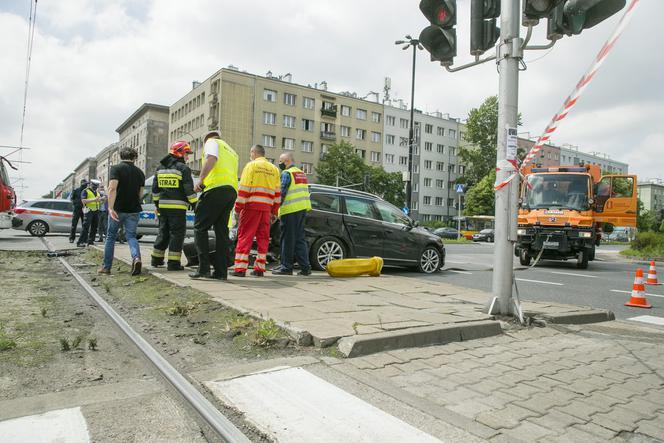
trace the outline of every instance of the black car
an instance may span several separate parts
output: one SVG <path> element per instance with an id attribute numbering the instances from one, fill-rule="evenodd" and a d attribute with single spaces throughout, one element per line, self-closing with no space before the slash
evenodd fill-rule
<path id="1" fill-rule="evenodd" d="M 311 266 L 321 271 L 330 260 L 343 258 L 380 256 L 384 259 L 385 265 L 409 267 L 425 273 L 438 272 L 444 265 L 445 249 L 440 238 L 420 227 L 395 206 L 374 195 L 363 192 L 328 186 L 310 184 L 312 210 L 307 217 L 305 225 L 306 238 L 310 247 Z"/>
<path id="2" fill-rule="evenodd" d="M 493 242 L 495 234 L 493 229 L 484 229 L 477 233 L 473 234 L 472 239 L 475 242 L 483 241 L 488 242 Z"/>
<path id="3" fill-rule="evenodd" d="M 458 233 L 457 229 L 449 227 L 441 227 L 441 228 L 434 229 L 433 234 L 441 238 L 452 239 L 457 239 L 458 237 Z"/>

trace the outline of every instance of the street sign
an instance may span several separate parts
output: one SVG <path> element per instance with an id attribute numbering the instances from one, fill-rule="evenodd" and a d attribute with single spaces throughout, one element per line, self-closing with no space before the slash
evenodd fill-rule
<path id="1" fill-rule="evenodd" d="M 404 207 L 403 206 L 402 211 L 405 215 L 409 215 L 409 213 L 410 211 L 408 207 Z"/>
<path id="2" fill-rule="evenodd" d="M 462 184 L 456 184 L 455 187 L 455 191 L 460 194 L 464 192 L 464 185 Z"/>

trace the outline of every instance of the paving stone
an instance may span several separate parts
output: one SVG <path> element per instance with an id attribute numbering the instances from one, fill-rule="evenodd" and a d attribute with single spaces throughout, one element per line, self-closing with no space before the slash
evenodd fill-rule
<path id="1" fill-rule="evenodd" d="M 647 393 L 643 396 L 639 397 L 645 400 L 654 403 L 659 404 L 659 405 L 664 407 L 664 389 L 660 389 L 658 390 L 652 390 Z"/>
<path id="2" fill-rule="evenodd" d="M 481 413 L 477 416 L 475 420 L 494 429 L 513 428 L 519 425 L 522 420 L 528 417 L 535 417 L 539 414 L 529 410 L 509 403 L 505 408 Z"/>
<path id="3" fill-rule="evenodd" d="M 645 418 L 655 418 L 651 415 L 649 416 L 631 411 L 620 406 L 616 406 L 606 413 L 601 413 L 595 414 L 592 418 L 592 422 L 609 429 L 619 432 L 624 430 L 627 431 L 632 431 L 637 427 L 636 423 Z"/>
<path id="4" fill-rule="evenodd" d="M 447 408 L 460 414 L 473 419 L 479 414 L 483 412 L 489 411 L 494 409 L 494 408 L 486 404 L 474 399 L 470 399 L 454 404 L 448 405 Z"/>
<path id="5" fill-rule="evenodd" d="M 441 367 L 428 370 L 428 372 L 438 378 L 446 379 L 452 375 L 460 372 L 457 369 L 450 366 L 441 366 Z"/>
<path id="6" fill-rule="evenodd" d="M 558 433 L 553 430 L 541 426 L 528 420 L 525 420 L 516 427 L 512 429 L 504 430 L 503 434 L 508 437 L 509 441 L 513 441 L 510 439 L 520 439 L 531 442 L 549 435 L 555 435 Z"/>
<path id="7" fill-rule="evenodd" d="M 623 400 L 610 396 L 604 394 L 604 392 L 596 391 L 590 395 L 583 398 L 583 400 L 587 402 L 598 406 L 607 407 L 611 407 L 617 404 L 622 404 L 627 402 L 629 400 Z"/>
<path id="8" fill-rule="evenodd" d="M 540 417 L 528 419 L 543 427 L 561 432 L 566 428 L 575 424 L 585 423 L 585 421 L 571 415 L 552 409 Z"/>
<path id="9" fill-rule="evenodd" d="M 639 422 L 636 432 L 638 432 L 660 440 L 664 442 L 664 421 L 662 417 L 657 420 L 649 421 L 643 421 Z"/>
<path id="10" fill-rule="evenodd" d="M 608 396 L 614 397 L 618 399 L 623 401 L 627 401 L 638 394 L 633 391 L 629 390 L 623 388 L 622 385 L 618 385 L 616 384 L 602 391 L 602 393 Z"/>
<path id="11" fill-rule="evenodd" d="M 572 427 L 569 427 L 561 434 L 557 436 L 546 436 L 538 440 L 538 443 L 572 443 L 570 442 L 579 443 L 606 443 L 606 440 L 595 436 L 594 435 Z"/>
<path id="12" fill-rule="evenodd" d="M 395 366 L 402 371 L 408 373 L 427 370 L 432 369 L 432 367 L 426 364 L 421 360 L 413 360 L 403 363 L 394 363 Z"/>
<path id="13" fill-rule="evenodd" d="M 597 437 L 604 439 L 605 441 L 613 438 L 618 435 L 618 431 L 614 431 L 603 426 L 599 426 L 595 421 L 583 424 L 573 425 L 573 428 L 589 433 Z"/>
<path id="14" fill-rule="evenodd" d="M 628 402 L 620 406 L 638 414 L 641 414 L 645 416 L 656 416 L 659 411 L 664 411 L 664 406 L 650 402 L 641 398 L 634 397 Z"/>
<path id="15" fill-rule="evenodd" d="M 372 373 L 379 377 L 389 378 L 395 376 L 404 374 L 404 372 L 399 370 L 395 365 L 389 365 L 382 368 L 376 369 L 373 370 Z"/>
<path id="16" fill-rule="evenodd" d="M 568 391 L 560 390 L 554 390 L 549 392 L 536 394 L 527 400 L 518 402 L 519 406 L 532 410 L 541 414 L 544 414 L 555 406 L 563 406 L 570 403 L 574 399 L 576 398 L 576 395 Z"/>
<path id="17" fill-rule="evenodd" d="M 472 383 L 467 386 L 468 388 L 485 395 L 491 395 L 498 390 L 506 387 L 505 384 L 501 383 L 499 379 L 496 379 L 492 377 L 488 377 Z M 473 378 L 473 380 L 479 380 L 481 379 Z"/>
<path id="18" fill-rule="evenodd" d="M 431 382 L 431 381 L 435 380 L 435 377 L 429 373 L 422 371 L 405 371 L 402 373 L 406 374 L 404 378 L 408 381 L 409 384 L 415 385 L 419 385 Z M 385 368 L 396 367 L 402 370 L 403 365 L 392 365 Z"/>
<path id="19" fill-rule="evenodd" d="M 512 403 L 519 400 L 518 398 L 508 393 L 500 391 L 496 391 L 489 395 L 484 395 L 477 400 L 488 405 L 496 409 L 501 409 L 505 408 L 507 404 Z"/>
<path id="20" fill-rule="evenodd" d="M 535 394 L 545 392 L 543 389 L 540 389 L 525 383 L 519 383 L 509 388 L 500 389 L 501 392 L 505 392 L 517 397 L 522 400 L 526 400 L 530 398 Z"/>
<path id="21" fill-rule="evenodd" d="M 365 361 L 373 364 L 377 367 L 383 367 L 395 363 L 404 363 L 401 359 L 395 355 L 385 352 L 381 353 L 378 353 L 365 356 L 362 357 Z"/>
<path id="22" fill-rule="evenodd" d="M 584 395 L 588 395 L 592 393 L 606 388 L 607 387 L 601 388 L 596 385 L 586 382 L 586 379 L 582 379 L 569 384 L 564 384 L 560 386 L 562 390 L 563 389 L 568 390 L 575 393 Z"/>
<path id="23" fill-rule="evenodd" d="M 357 357 L 355 358 L 351 358 L 347 359 L 347 362 L 352 365 L 358 368 L 359 369 L 375 369 L 383 366 L 378 366 L 373 362 L 367 360 L 363 357 Z"/>
<path id="24" fill-rule="evenodd" d="M 471 399 L 481 397 L 481 394 L 463 387 L 459 387 L 454 390 L 441 393 L 441 401 L 447 404 L 457 404 L 465 401 Z"/>
<path id="25" fill-rule="evenodd" d="M 590 421 L 593 415 L 599 413 L 605 413 L 609 411 L 611 407 L 597 405 L 577 399 L 564 406 L 559 406 L 555 407 L 555 410 L 577 417 L 586 421 Z"/>

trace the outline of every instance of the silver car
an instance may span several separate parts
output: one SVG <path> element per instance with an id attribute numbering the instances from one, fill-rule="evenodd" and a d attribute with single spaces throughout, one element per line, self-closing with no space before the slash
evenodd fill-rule
<path id="1" fill-rule="evenodd" d="M 139 216 L 139 221 L 137 231 L 137 236 L 152 235 L 158 235 L 158 219 L 156 215 L 155 207 L 152 194 L 152 186 L 154 175 L 146 179 L 144 190 L 144 195 L 142 203 L 142 211 Z M 194 211 L 188 210 L 186 214 L 186 237 L 193 237 L 194 233 L 193 229 L 194 223 Z"/>
<path id="2" fill-rule="evenodd" d="M 69 233 L 71 228 L 73 208 L 73 204 L 70 201 L 62 199 L 35 199 L 33 200 L 25 200 L 19 203 L 14 210 L 13 228 L 19 230 L 23 230 L 28 232 L 32 235 L 41 237 L 49 233 Z M 80 223 L 76 228 L 80 233 Z"/>

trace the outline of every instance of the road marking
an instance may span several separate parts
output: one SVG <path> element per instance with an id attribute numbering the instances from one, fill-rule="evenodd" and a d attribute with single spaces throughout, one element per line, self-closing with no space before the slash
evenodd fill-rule
<path id="1" fill-rule="evenodd" d="M 472 275 L 472 273 L 470 272 L 464 271 L 450 270 L 446 270 L 449 272 L 455 273 L 468 275 Z"/>
<path id="2" fill-rule="evenodd" d="M 553 274 L 564 275 L 575 276 L 579 277 L 592 278 L 598 278 L 598 276 L 590 275 L 586 274 L 582 274 L 566 272 L 561 272 L 551 271 L 549 272 Z"/>
<path id="3" fill-rule="evenodd" d="M 79 407 L 75 408 L 50 411 L 42 414 L 27 416 L 0 422 L 0 434 L 4 443 L 21 443 L 31 441 L 48 442 L 63 441 L 77 443 L 88 443 L 90 440 L 86 421 Z"/>
<path id="4" fill-rule="evenodd" d="M 206 383 L 218 397 L 246 414 L 247 418 L 276 441 L 335 443 L 346 441 L 378 441 L 435 443 L 439 440 L 403 421 L 301 368 L 290 368 L 279 370 L 253 374 L 228 380 L 216 381 Z"/>
<path id="5" fill-rule="evenodd" d="M 629 294 L 633 293 L 631 291 L 619 290 L 612 289 L 611 292 L 622 293 Z M 648 296 L 664 298 L 664 295 L 653 294 L 649 293 L 645 293 L 646 296 Z"/>
<path id="6" fill-rule="evenodd" d="M 551 282 L 535 280 L 525 279 L 520 278 L 516 278 L 517 281 L 529 282 L 536 283 L 553 285 L 560 286 L 564 286 L 564 284 L 560 283 Z"/>
<path id="7" fill-rule="evenodd" d="M 644 316 L 640 316 L 629 318 L 627 320 L 640 322 L 664 326 L 664 318 L 655 316 L 643 315 Z"/>

